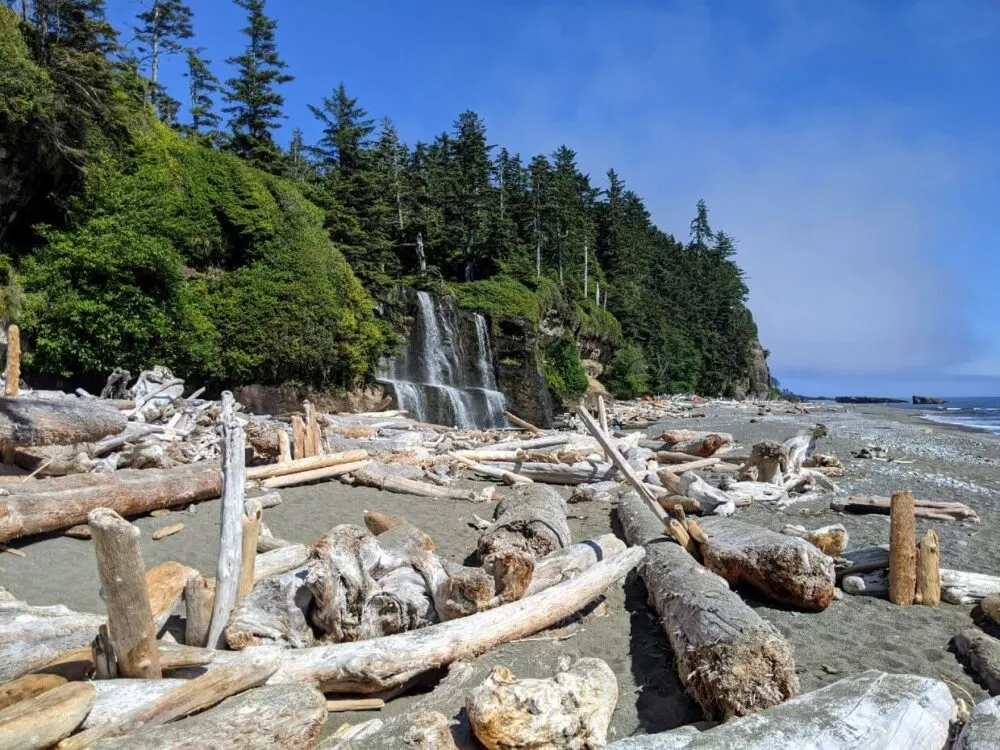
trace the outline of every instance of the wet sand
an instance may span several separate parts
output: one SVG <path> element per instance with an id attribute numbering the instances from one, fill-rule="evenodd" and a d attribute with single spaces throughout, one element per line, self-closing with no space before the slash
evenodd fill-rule
<path id="1" fill-rule="evenodd" d="M 733 432 L 744 452 L 757 440 L 786 438 L 818 422 L 826 423 L 831 435 L 820 441 L 820 452 L 836 454 L 847 466 L 847 476 L 837 482 L 843 491 L 886 495 L 905 486 L 919 498 L 963 501 L 979 512 L 982 524 L 918 520 L 918 535 L 933 527 L 940 536 L 943 566 L 1000 575 L 1000 438 L 923 421 L 911 413 L 884 407 L 831 407 L 805 415 L 776 412 L 759 418 L 755 408 L 711 404 L 704 418 L 673 421 L 649 430 L 652 436 L 668 426 Z M 794 649 L 803 692 L 867 669 L 915 673 L 948 680 L 956 697 L 978 701 L 987 695 L 947 649 L 950 638 L 972 623 L 972 606 L 898 607 L 879 599 L 845 596 L 820 614 L 801 613 L 765 604 L 742 592 L 752 605 L 787 636 Z M 477 660 L 484 672 L 492 664 L 506 664 L 517 676 L 551 676 L 562 657 L 595 656 L 605 659 L 618 676 L 620 695 L 610 737 L 660 731 L 699 720 L 699 711 L 680 689 L 667 640 L 646 610 L 643 584 L 632 574 L 623 587 L 610 588 L 603 603 L 589 608 L 583 616 L 526 641 L 504 645 Z M 475 548 L 474 516 L 491 517 L 492 505 L 415 498 L 331 483 L 282 490 L 283 504 L 264 513 L 274 535 L 308 543 L 337 523 L 362 523 L 363 510 L 381 510 L 407 517 L 434 537 L 441 555 L 464 562 Z M 91 542 L 53 536 L 14 543 L 27 557 L 0 554 L 0 585 L 33 604 L 63 604 L 81 611 L 102 612 Z M 177 559 L 214 576 L 218 538 L 219 501 L 210 501 L 163 518 L 138 518 L 146 566 Z M 778 510 L 762 506 L 738 509 L 737 517 L 775 529 L 792 522 L 811 527 L 840 522 L 849 530 L 852 548 L 888 542 L 888 516 L 849 516 L 832 512 L 824 501 Z M 587 503 L 569 506 L 574 540 L 591 538 L 615 529 L 613 504 Z M 386 719 L 404 713 L 420 696 L 393 699 L 381 712 L 332 714 L 326 730 L 376 717 Z M 853 459 L 851 455 L 866 445 L 880 445 L 910 464 Z M 186 525 L 183 532 L 154 543 L 149 537 L 156 528 L 180 521 Z"/>

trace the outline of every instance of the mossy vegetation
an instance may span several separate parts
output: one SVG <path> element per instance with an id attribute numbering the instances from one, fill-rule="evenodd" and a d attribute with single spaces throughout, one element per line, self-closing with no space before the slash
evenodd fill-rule
<path id="1" fill-rule="evenodd" d="M 587 390 L 588 382 L 587 375 L 583 367 L 575 340 L 568 334 L 542 350 L 541 364 L 542 372 L 550 389 L 563 401 L 578 399 L 582 397 Z"/>

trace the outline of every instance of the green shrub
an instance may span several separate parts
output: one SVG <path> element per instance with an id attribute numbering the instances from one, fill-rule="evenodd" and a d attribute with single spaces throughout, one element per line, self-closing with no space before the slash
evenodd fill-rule
<path id="1" fill-rule="evenodd" d="M 540 306 L 537 294 L 517 280 L 503 276 L 496 276 L 488 279 L 464 283 L 452 283 L 450 288 L 457 298 L 459 306 L 465 309 L 487 313 L 496 318 L 524 318 L 537 327 L 540 316 Z"/>
<path id="2" fill-rule="evenodd" d="M 562 400 L 580 399 L 585 393 L 588 386 L 588 380 L 579 355 L 575 341 L 571 336 L 567 334 L 543 351 L 541 360 L 542 372 L 550 389 Z"/>
<path id="3" fill-rule="evenodd" d="M 618 398 L 627 399 L 634 399 L 649 393 L 649 383 L 648 366 L 642 349 L 637 345 L 630 343 L 625 343 L 618 351 L 609 369 L 606 384 L 611 393 Z"/>

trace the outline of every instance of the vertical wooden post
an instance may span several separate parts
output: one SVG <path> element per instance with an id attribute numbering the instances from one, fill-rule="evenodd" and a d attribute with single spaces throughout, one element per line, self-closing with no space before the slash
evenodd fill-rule
<path id="1" fill-rule="evenodd" d="M 16 397 L 20 395 L 19 387 L 21 367 L 20 369 L 21 350 L 19 325 L 13 324 L 8 327 L 5 393 L 6 397 Z"/>
<path id="2" fill-rule="evenodd" d="M 601 430 L 606 437 L 610 437 L 608 426 L 606 405 L 602 395 L 598 395 L 598 409 L 599 423 Z M 605 457 L 609 456 L 605 450 Z"/>
<path id="3" fill-rule="evenodd" d="M 889 577 L 889 600 L 893 603 L 905 606 L 911 605 L 914 601 L 916 582 L 916 557 L 914 499 L 908 490 L 899 490 L 893 493 L 890 502 L 890 554 Z"/>
<path id="4" fill-rule="evenodd" d="M 185 645 L 204 647 L 208 640 L 208 636 L 215 596 L 214 587 L 204 577 L 198 576 L 186 584 L 184 594 L 186 614 Z"/>
<path id="5" fill-rule="evenodd" d="M 238 600 L 244 598 L 252 589 L 254 582 L 255 560 L 262 516 L 262 509 L 259 501 L 252 499 L 246 501 L 246 514 L 242 519 L 242 534 L 241 541 L 242 551 L 238 590 Z"/>
<path id="6" fill-rule="evenodd" d="M 292 422 L 294 458 L 299 459 L 306 457 L 306 432 L 305 425 L 302 419 L 299 415 L 292 415 Z"/>
<path id="7" fill-rule="evenodd" d="M 321 447 L 321 437 L 315 407 L 307 399 L 303 404 L 305 419 L 305 456 L 310 457 L 320 455 Z"/>
<path id="8" fill-rule="evenodd" d="M 222 394 L 222 410 L 220 419 L 222 428 L 222 512 L 219 555 L 216 582 L 216 593 L 207 645 L 210 648 L 221 648 L 224 643 L 223 633 L 237 599 L 242 552 L 241 538 L 245 499 L 245 434 L 242 426 L 235 416 L 233 393 L 227 391 Z"/>
<path id="9" fill-rule="evenodd" d="M 279 455 L 278 459 L 279 463 L 285 463 L 292 460 L 290 442 L 288 433 L 284 428 L 280 428 L 277 432 L 279 451 Z"/>
<path id="10" fill-rule="evenodd" d="M 936 532 L 928 529 L 919 545 L 917 555 L 917 581 L 916 602 L 928 606 L 937 606 L 941 599 L 940 572 L 940 555 L 938 539 Z"/>
<path id="11" fill-rule="evenodd" d="M 162 676 L 154 623 L 139 544 L 140 530 L 109 508 L 99 508 L 89 512 L 88 519 L 97 560 L 97 566 L 108 614 L 109 639 L 117 662 L 117 672 L 121 677 L 156 679 Z"/>

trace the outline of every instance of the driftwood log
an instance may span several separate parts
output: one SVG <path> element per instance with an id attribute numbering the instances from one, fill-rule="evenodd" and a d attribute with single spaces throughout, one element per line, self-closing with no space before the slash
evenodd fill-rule
<path id="1" fill-rule="evenodd" d="M 284 685 L 252 689 L 224 701 L 216 707 L 189 718 L 144 730 L 136 734 L 103 740 L 94 745 L 95 750 L 160 750 L 165 747 L 174 750 L 201 750 L 205 748 L 225 748 L 229 750 L 272 750 L 276 748 L 310 748 L 315 746 L 327 717 L 325 698 L 321 693 L 303 685 Z"/>
<path id="2" fill-rule="evenodd" d="M 60 675 L 44 674 L 28 674 L 9 682 L 0 685 L 0 710 L 19 702 L 32 698 L 67 682 L 66 678 Z"/>
<path id="3" fill-rule="evenodd" d="M 813 530 L 809 530 L 802 526 L 796 525 L 787 525 L 782 528 L 781 533 L 786 535 L 798 537 L 804 539 L 828 555 L 833 556 L 842 554 L 846 549 L 849 538 L 846 528 L 841 524 L 833 524 Z"/>
<path id="4" fill-rule="evenodd" d="M 537 483 L 564 485 L 573 485 L 606 481 L 614 478 L 615 468 L 609 463 L 587 461 L 583 461 L 572 464 L 531 462 L 518 463 L 512 466 L 483 461 L 482 465 L 488 468 L 511 470 L 518 475 L 526 477 Z"/>
<path id="5" fill-rule="evenodd" d="M 618 700 L 618 687 L 616 675 L 604 661 L 594 658 L 581 658 L 571 667 L 548 679 L 518 679 L 504 666 L 496 666 L 484 682 L 470 691 L 466 705 L 468 717 L 477 738 L 489 750 L 531 747 L 555 747 L 576 750 L 601 747 L 606 744 L 608 728 Z"/>
<path id="6" fill-rule="evenodd" d="M 1000 698 L 991 698 L 978 703 L 972 710 L 968 720 L 952 746 L 951 750 L 996 750 L 1000 745 Z"/>
<path id="7" fill-rule="evenodd" d="M 914 498 L 907 490 L 899 490 L 892 495 L 890 506 L 889 600 L 893 603 L 907 607 L 913 603 L 916 587 L 916 556 Z"/>
<path id="8" fill-rule="evenodd" d="M 918 546 L 917 553 L 916 584 L 915 602 L 927 606 L 937 606 L 941 599 L 940 552 L 936 531 L 928 530 Z"/>
<path id="9" fill-rule="evenodd" d="M 5 397 L 17 397 L 20 393 L 21 353 L 20 334 L 19 325 L 13 324 L 8 327 L 7 336 L 7 352 L 5 374 Z"/>
<path id="10" fill-rule="evenodd" d="M 743 481 L 751 481 L 762 482 L 783 487 L 785 479 L 785 471 L 787 467 L 787 452 L 782 444 L 774 441 L 764 441 L 754 445 L 749 458 L 737 474 L 737 478 Z"/>
<path id="11" fill-rule="evenodd" d="M 535 557 L 540 557 L 570 545 L 571 537 L 566 518 L 566 503 L 559 494 L 549 487 L 541 485 L 521 485 L 511 490 L 496 506 L 493 523 L 481 534 L 478 545 L 479 555 L 485 562 L 495 555 L 513 552 L 523 552 Z"/>
<path id="12" fill-rule="evenodd" d="M 967 661 L 970 667 L 981 679 L 989 691 L 991 695 L 1000 695 L 1000 641 L 980 630 L 974 628 L 970 628 L 960 632 L 954 639 L 955 650 Z"/>
<path id="13" fill-rule="evenodd" d="M 732 436 L 725 436 L 721 434 L 710 433 L 704 436 L 678 442 L 671 445 L 671 452 L 683 453 L 698 458 L 707 458 L 712 456 L 724 446 L 728 443 L 726 438 Z"/>
<path id="14" fill-rule="evenodd" d="M 18 446 L 50 445 L 54 444 L 67 445 L 95 441 L 124 430 L 127 422 L 127 416 L 115 408 L 103 406 L 98 402 L 76 398 L 44 399 L 25 397 L 9 398 L 0 398 L 0 447 L 6 449 Z"/>
<path id="15" fill-rule="evenodd" d="M 218 497 L 222 488 L 218 464 L 199 463 L 169 469 L 125 470 L 117 472 L 66 476 L 15 485 L 15 490 L 0 503 L 0 543 L 21 537 L 69 528 L 86 522 L 89 511 L 103 507 L 109 508 L 126 517 L 144 514 L 156 509 L 175 507 Z"/>
<path id="16" fill-rule="evenodd" d="M 246 479 L 251 480 L 261 480 L 335 466 L 346 463 L 361 461 L 368 457 L 368 453 L 362 449 L 310 457 L 252 467 L 246 470 Z"/>
<path id="17" fill-rule="evenodd" d="M 735 502 L 727 493 L 711 485 L 694 472 L 689 471 L 680 477 L 680 482 L 682 494 L 696 501 L 703 513 L 724 516 L 731 516 L 735 511 Z"/>
<path id="18" fill-rule="evenodd" d="M 606 745 L 607 750 L 728 750 L 738 748 L 821 748 L 825 750 L 940 750 L 946 746 L 951 723 L 956 713 L 956 705 L 946 684 L 938 680 L 912 675 L 893 675 L 871 670 L 839 681 L 753 715 L 734 719 L 702 733 L 690 726 L 665 733 L 633 737 Z"/>
<path id="19" fill-rule="evenodd" d="M 834 596 L 835 574 L 833 560 L 803 539 L 791 537 L 757 526 L 732 519 L 705 516 L 700 523 L 707 541 L 699 546 L 706 566 L 734 585 L 745 583 L 778 602 L 810 611 L 821 611 L 831 603 Z"/>
<path id="20" fill-rule="evenodd" d="M 315 637 L 306 619 L 306 613 L 313 598 L 305 585 L 306 568 L 302 567 L 264 580 L 256 584 L 248 595 L 238 602 L 228 622 L 225 632 L 226 643 L 232 650 L 240 650 L 250 646 L 271 645 L 298 648 L 314 645 Z"/>
<path id="21" fill-rule="evenodd" d="M 663 535 L 662 525 L 644 506 L 634 493 L 625 493 L 617 511 L 627 540 L 632 545 L 644 545 L 647 555 L 639 568 L 651 602 L 667 635 L 674 653 L 682 683 L 708 717 L 724 719 L 747 714 L 778 704 L 797 693 L 799 689 L 791 647 L 781 635 L 733 592 L 725 580 L 703 567 L 686 551 Z"/>
<path id="22" fill-rule="evenodd" d="M 980 520 L 977 512 L 965 504 L 957 502 L 943 502 L 916 500 L 914 504 L 914 512 L 916 517 L 947 521 L 958 520 L 969 520 L 975 522 Z M 833 499 L 830 504 L 831 509 L 836 511 L 859 514 L 873 513 L 886 515 L 890 514 L 890 498 L 875 496 L 853 495 L 845 499 Z"/>
<path id="23" fill-rule="evenodd" d="M 982 599 L 980 606 L 982 611 L 993 623 L 1000 624 L 1000 594 L 989 594 Z"/>
<path id="24" fill-rule="evenodd" d="M 66 683 L 29 699 L 12 705 L 0 712 L 0 750 L 44 750 L 53 746 L 72 732 L 81 724 L 94 701 L 95 690 L 92 685 L 85 683 Z"/>

